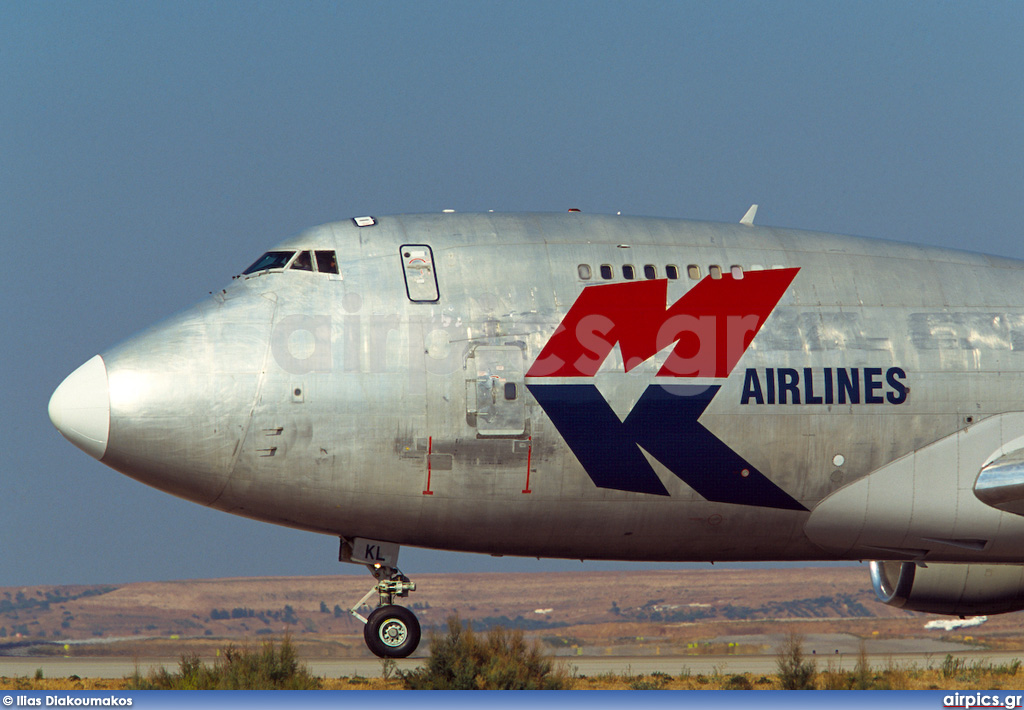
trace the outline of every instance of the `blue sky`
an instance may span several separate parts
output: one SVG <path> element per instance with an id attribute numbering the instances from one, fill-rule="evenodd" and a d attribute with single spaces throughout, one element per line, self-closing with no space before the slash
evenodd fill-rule
<path id="1" fill-rule="evenodd" d="M 357 215 L 456 210 L 604 212 L 737 221 L 753 201 L 759 203 L 758 223 L 955 246 L 1024 258 L 1019 212 L 1024 187 L 1024 2 L 783 2 L 0 3 L 0 236 L 6 257 L 0 486 L 0 586 L 228 576 L 359 572 L 336 563 L 336 540 L 236 518 L 161 494 L 100 465 L 62 439 L 46 418 L 47 398 L 64 377 L 92 355 L 217 289 L 276 242 L 312 225 Z M 526 561 L 405 549 L 405 571 L 599 569 L 597 564 Z"/>

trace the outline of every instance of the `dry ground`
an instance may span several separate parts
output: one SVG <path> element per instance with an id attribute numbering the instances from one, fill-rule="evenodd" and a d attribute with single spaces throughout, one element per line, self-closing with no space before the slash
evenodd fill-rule
<path id="1" fill-rule="evenodd" d="M 969 668 L 963 673 L 946 677 L 940 669 L 926 670 L 914 667 L 889 667 L 872 670 L 865 678 L 869 688 L 901 690 L 906 689 L 988 690 L 1001 689 L 1024 689 L 1024 672 L 1003 668 Z M 737 689 L 770 690 L 782 687 L 777 674 L 759 675 L 744 673 L 671 676 L 660 674 L 634 676 L 605 674 L 594 677 L 576 677 L 570 689 L 579 690 L 617 690 L 640 689 L 646 690 Z M 86 678 L 44 679 L 0 677 L 0 690 L 127 690 L 128 679 L 102 679 Z M 324 690 L 402 690 L 402 682 L 398 679 L 344 677 L 336 679 L 324 679 Z M 815 676 L 814 684 L 817 689 L 849 689 L 851 683 L 848 674 L 834 673 L 823 667 Z"/>
<path id="2" fill-rule="evenodd" d="M 870 589 L 866 566 L 769 570 L 704 570 L 514 574 L 414 574 L 419 590 L 402 603 L 415 609 L 426 630 L 443 627 L 448 616 L 456 614 L 482 628 L 497 624 L 523 628 L 552 652 L 564 655 L 668 655 L 740 653 L 774 654 L 772 639 L 794 630 L 802 635 L 845 634 L 855 640 L 909 639 L 913 643 L 947 642 L 994 649 L 1024 650 L 1021 612 L 993 617 L 980 627 L 950 631 L 924 630 L 924 622 L 937 617 L 907 612 L 877 603 Z M 227 642 L 254 642 L 289 634 L 303 659 L 367 657 L 360 624 L 344 611 L 372 585 L 369 575 L 322 577 L 194 580 L 116 585 L 0 588 L 0 654 L 144 657 L 174 657 L 191 650 L 208 659 Z M 745 642 L 735 645 L 715 640 L 724 637 L 742 637 Z"/>

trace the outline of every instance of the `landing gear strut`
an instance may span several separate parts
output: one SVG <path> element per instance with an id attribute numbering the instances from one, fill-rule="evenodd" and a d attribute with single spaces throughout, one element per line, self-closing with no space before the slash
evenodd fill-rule
<path id="1" fill-rule="evenodd" d="M 341 538 L 341 561 L 365 564 L 377 582 L 348 612 L 364 623 L 364 639 L 371 652 L 382 658 L 406 658 L 415 651 L 421 638 L 420 625 L 414 613 L 405 607 L 394 604 L 395 598 L 404 598 L 417 587 L 394 564 L 397 560 L 398 546 L 390 543 L 381 543 L 359 539 L 349 540 Z M 378 594 L 378 606 L 365 618 L 358 611 L 374 594 Z"/>

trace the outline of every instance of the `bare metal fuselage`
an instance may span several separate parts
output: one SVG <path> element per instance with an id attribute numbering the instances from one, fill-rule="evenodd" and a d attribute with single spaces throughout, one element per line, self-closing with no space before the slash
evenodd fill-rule
<path id="1" fill-rule="evenodd" d="M 883 558 L 1024 563 L 1024 517 L 983 502 L 973 490 L 981 468 L 1024 445 L 1021 373 L 1024 368 L 1024 264 L 982 255 L 872 240 L 739 225 L 582 215 L 444 215 L 384 217 L 367 227 L 343 221 L 306 232 L 277 249 L 337 251 L 340 274 L 278 269 L 237 278 L 223 291 L 100 355 L 109 396 L 108 430 L 92 452 L 111 467 L 159 489 L 232 513 L 312 531 L 435 548 L 514 555 L 637 560 L 787 560 Z M 685 385 L 715 392 L 699 409 L 699 430 L 750 466 L 698 468 L 706 451 L 694 447 L 676 467 L 627 432 L 622 447 L 645 458 L 667 495 L 631 490 L 633 472 L 601 468 L 611 487 L 580 461 L 590 415 L 576 421 L 571 397 L 556 418 L 539 403 L 539 387 L 593 387 L 623 423 L 652 386 L 682 382 L 661 372 L 672 346 L 626 368 L 619 341 L 593 376 L 532 375 L 543 351 L 583 291 L 623 282 L 624 265 L 634 266 L 637 282 L 676 266 L 679 278 L 666 279 L 667 304 L 677 303 L 718 267 L 725 282 L 785 268 L 795 274 L 750 343 L 704 342 L 701 347 L 738 348 L 732 371 L 687 373 Z M 788 508 L 730 496 L 753 480 L 752 470 L 794 502 Z M 429 247 L 427 281 L 417 283 L 401 252 L 409 245 Z M 437 301 L 414 292 L 436 278 Z"/>

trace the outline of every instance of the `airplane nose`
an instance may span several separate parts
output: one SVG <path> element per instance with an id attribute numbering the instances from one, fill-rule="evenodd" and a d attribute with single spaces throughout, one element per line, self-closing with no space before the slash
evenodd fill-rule
<path id="1" fill-rule="evenodd" d="M 74 445 L 98 460 L 102 459 L 106 451 L 108 441 L 110 420 L 110 403 L 106 365 L 101 356 L 96 355 L 73 372 L 60 384 L 51 397 L 48 407 L 49 418 L 59 432 Z"/>

